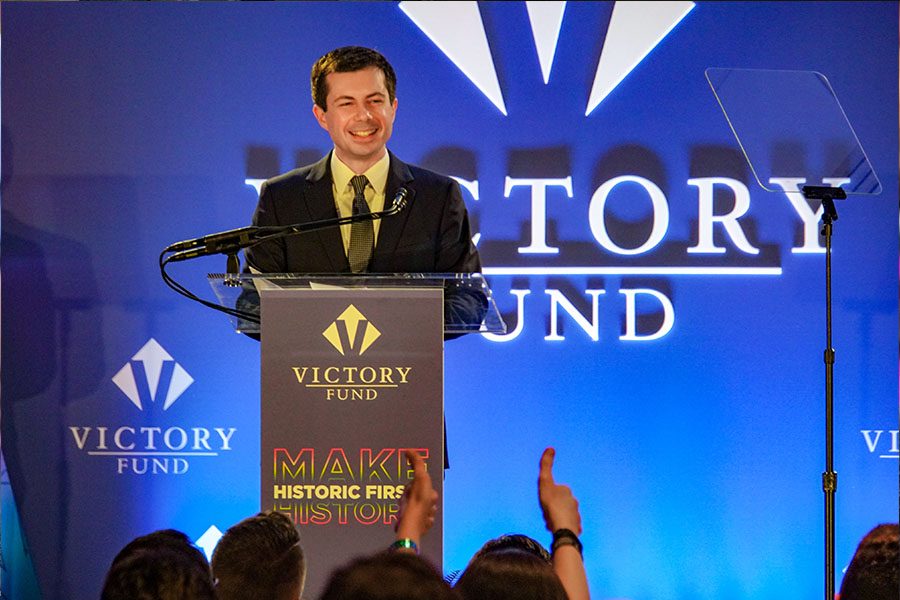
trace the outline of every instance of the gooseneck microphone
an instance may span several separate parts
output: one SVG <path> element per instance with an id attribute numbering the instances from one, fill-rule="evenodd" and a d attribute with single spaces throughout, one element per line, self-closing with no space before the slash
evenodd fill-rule
<path id="1" fill-rule="evenodd" d="M 225 231 L 174 243 L 166 247 L 161 253 L 159 259 L 160 272 L 165 283 L 178 293 L 201 304 L 245 321 L 259 323 L 259 315 L 249 311 L 219 305 L 199 297 L 170 277 L 166 271 L 167 263 L 187 260 L 203 256 L 218 254 L 227 254 L 227 273 L 237 276 L 240 267 L 237 254 L 240 250 L 264 242 L 294 235 L 392 216 L 404 210 L 415 193 L 409 189 L 401 187 L 392 198 L 391 205 L 387 209 L 373 213 L 367 213 L 284 226 L 251 226 Z"/>
<path id="2" fill-rule="evenodd" d="M 197 238 L 177 242 L 167 246 L 163 253 L 175 253 L 167 258 L 167 262 L 176 262 L 214 254 L 233 254 L 242 249 L 264 242 L 287 236 L 336 227 L 347 224 L 379 219 L 400 213 L 407 205 L 412 194 L 408 188 L 401 187 L 393 197 L 390 207 L 382 211 L 283 226 L 250 226 L 207 235 Z"/>
<path id="3" fill-rule="evenodd" d="M 383 212 L 383 216 L 391 216 L 396 214 L 403 210 L 406 206 L 411 192 L 406 187 L 401 187 L 395 195 L 392 201 L 391 207 Z"/>
<path id="4" fill-rule="evenodd" d="M 205 247 L 214 248 L 224 245 L 247 242 L 257 237 L 259 228 L 254 226 L 249 226 L 240 228 L 212 234 L 193 239 L 177 242 L 168 246 L 166 250 L 170 252 L 175 252 L 197 248 Z"/>

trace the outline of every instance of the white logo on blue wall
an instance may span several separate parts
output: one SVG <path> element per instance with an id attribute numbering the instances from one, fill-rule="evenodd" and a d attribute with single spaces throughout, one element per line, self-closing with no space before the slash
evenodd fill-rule
<path id="1" fill-rule="evenodd" d="M 88 456 L 112 462 L 116 474 L 147 475 L 181 475 L 187 473 L 193 459 L 218 457 L 232 450 L 232 444 L 237 428 L 199 426 L 181 422 L 171 423 L 171 417 L 161 415 L 195 382 L 184 368 L 152 337 L 112 378 L 113 382 L 139 410 L 144 411 L 151 402 L 161 408 L 146 411 L 136 423 L 116 423 L 102 422 L 68 427 L 75 450 Z"/>
<path id="2" fill-rule="evenodd" d="M 204 533 L 201 537 L 195 540 L 194 544 L 202 550 L 209 561 L 211 561 L 214 550 L 220 540 L 223 536 L 223 533 L 215 525 L 211 525 Z"/>
<path id="3" fill-rule="evenodd" d="M 155 339 L 151 338 L 112 379 L 117 386 L 139 410 L 145 410 L 142 398 L 154 402 L 163 397 L 162 409 L 166 410 L 175 402 L 194 381 L 182 366 L 176 362 L 172 357 Z"/>
<path id="4" fill-rule="evenodd" d="M 671 0 L 652 2 L 615 2 L 590 93 L 586 105 L 585 116 L 589 115 L 651 52 L 695 6 L 694 2 Z M 398 6 L 407 16 L 504 116 L 507 110 L 478 2 L 472 1 L 442 2 L 425 2 L 403 1 Z M 525 1 L 535 47 L 544 83 L 548 85 L 566 7 L 566 1 Z"/>
<path id="5" fill-rule="evenodd" d="M 883 428 L 881 429 L 875 429 L 859 430 L 865 442 L 868 453 L 881 459 L 891 459 L 895 460 L 900 459 L 900 430 L 894 429 Z"/>
<path id="6" fill-rule="evenodd" d="M 685 180 L 683 191 L 631 173 L 617 174 L 588 189 L 569 172 L 552 177 L 512 176 L 506 173 L 500 188 L 496 178 L 488 179 L 489 191 L 475 172 L 473 180 L 452 176 L 475 202 L 530 202 L 530 212 L 521 224 L 522 236 L 511 264 L 488 264 L 483 273 L 500 278 L 493 291 L 496 298 L 506 293 L 515 300 L 514 325 L 506 334 L 481 334 L 492 342 L 512 342 L 524 332 L 528 314 L 539 315 L 544 341 L 559 342 L 584 334 L 593 343 L 611 339 L 634 344 L 654 343 L 677 331 L 675 305 L 667 290 L 654 289 L 654 285 L 623 285 L 622 277 L 671 279 L 684 276 L 780 277 L 784 268 L 772 254 L 763 254 L 745 224 L 751 208 L 751 192 L 745 181 L 725 176 L 692 177 Z M 553 80 L 568 93 L 583 94 L 587 116 L 628 77 L 637 78 L 632 74 L 696 7 L 691 1 L 615 2 L 603 40 L 592 89 L 586 90 L 582 81 L 556 81 L 567 72 L 553 66 L 557 48 L 572 44 L 561 24 L 579 16 L 566 13 L 568 2 L 525 2 L 530 26 L 511 33 L 518 37 L 531 36 L 538 59 L 528 80 L 534 89 Z M 479 2 L 403 2 L 396 5 L 434 45 L 436 57 L 442 53 L 502 114 L 507 115 L 507 103 L 497 73 L 500 58 L 489 42 Z M 769 183 L 780 187 L 797 217 L 799 243 L 789 249 L 792 254 L 824 254 L 819 237 L 820 208 L 811 207 L 798 192 L 806 180 L 798 177 L 771 177 Z M 648 205 L 652 227 L 646 237 L 626 244 L 608 226 L 608 218 L 620 205 Z M 521 287 L 516 281 L 508 291 L 502 286 L 507 277 L 612 277 L 608 287 L 551 288 L 544 284 L 543 295 Z M 562 210 L 571 215 L 573 210 L 583 210 L 587 236 L 556 240 L 549 238 L 551 218 Z M 697 206 L 691 221 L 671 226 L 670 201 L 679 206 Z M 583 242 L 595 246 L 604 258 L 574 261 Z M 492 29 L 511 27 L 517 20 L 495 11 Z M 660 264 L 652 257 L 673 235 L 678 239 L 665 251 L 667 264 Z M 489 227 L 472 235 L 476 245 L 493 237 Z M 263 179 L 244 179 L 259 194 Z M 841 186 L 841 178 L 822 178 L 823 185 Z M 672 256 L 677 247 L 683 247 L 681 258 Z M 732 208 L 718 201 L 732 197 Z"/>

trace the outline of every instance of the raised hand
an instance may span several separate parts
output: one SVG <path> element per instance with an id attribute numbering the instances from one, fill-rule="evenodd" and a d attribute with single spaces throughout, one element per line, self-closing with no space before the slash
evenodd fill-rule
<path id="1" fill-rule="evenodd" d="M 550 531 L 555 533 L 562 529 L 567 529 L 579 536 L 582 532 L 581 519 L 577 501 L 568 486 L 557 484 L 554 479 L 552 470 L 556 451 L 552 448 L 546 448 L 541 456 L 538 483 L 538 495 L 546 527 Z M 565 544 L 553 549 L 552 557 L 554 570 L 565 588 L 569 600 L 590 600 L 590 593 L 580 545 Z"/>
<path id="2" fill-rule="evenodd" d="M 538 483 L 538 496 L 546 527 L 551 533 L 561 529 L 568 529 L 579 535 L 582 533 L 581 518 L 578 507 L 578 503 L 569 487 L 555 482 L 552 471 L 556 451 L 552 448 L 546 448 L 541 456 Z"/>
<path id="3" fill-rule="evenodd" d="M 438 492 L 434 489 L 423 458 L 414 450 L 408 449 L 404 452 L 408 462 L 414 473 L 412 481 L 405 488 L 399 503 L 398 519 L 395 529 L 397 539 L 411 539 L 418 545 L 424 535 L 434 525 L 437 509 Z"/>

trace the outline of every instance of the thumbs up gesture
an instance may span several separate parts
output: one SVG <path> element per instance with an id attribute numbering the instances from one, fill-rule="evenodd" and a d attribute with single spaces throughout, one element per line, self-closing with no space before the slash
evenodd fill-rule
<path id="1" fill-rule="evenodd" d="M 538 483 L 538 496 L 546 527 L 551 533 L 561 529 L 568 529 L 579 535 L 582 531 L 581 518 L 578 508 L 578 502 L 573 495 L 571 489 L 565 485 L 557 484 L 554 479 L 552 470 L 556 451 L 552 448 L 546 448 L 541 456 Z"/>

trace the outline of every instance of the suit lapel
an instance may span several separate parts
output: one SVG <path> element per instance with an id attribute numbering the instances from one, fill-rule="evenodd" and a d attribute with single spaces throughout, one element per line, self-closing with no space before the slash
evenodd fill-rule
<path id="1" fill-rule="evenodd" d="M 330 161 L 331 153 L 314 165 L 307 177 L 309 183 L 305 195 L 305 199 L 311 220 L 315 221 L 327 219 L 336 219 L 338 215 L 333 195 L 333 185 L 330 170 Z M 350 267 L 345 253 L 343 241 L 339 227 L 332 227 L 303 235 L 317 236 L 331 265 L 331 271 L 337 273 L 350 271 Z"/>
<path id="2" fill-rule="evenodd" d="M 391 258 L 395 253 L 409 216 L 411 207 L 407 206 L 403 211 L 396 215 L 385 217 L 381 222 L 371 265 L 371 269 L 376 272 L 387 272 L 396 270 L 392 265 Z M 389 208 L 399 188 L 412 181 L 413 177 L 407 165 L 390 153 L 390 168 L 385 190 L 385 209 Z M 415 199 L 411 197 L 408 201 L 412 202 Z"/>

